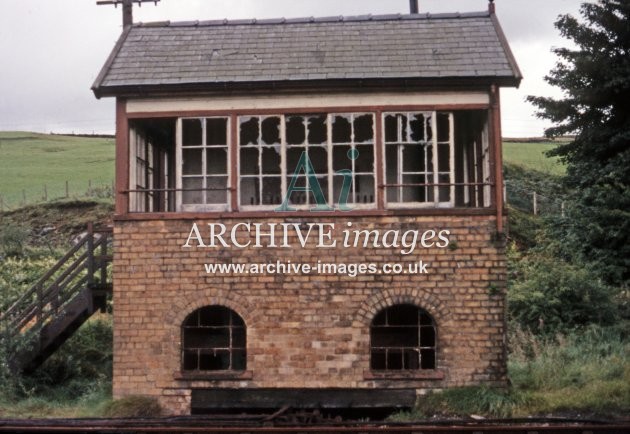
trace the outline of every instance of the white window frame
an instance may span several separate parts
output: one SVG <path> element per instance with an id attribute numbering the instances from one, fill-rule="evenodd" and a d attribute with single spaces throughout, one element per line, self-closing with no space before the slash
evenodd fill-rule
<path id="1" fill-rule="evenodd" d="M 224 116 L 181 117 L 177 119 L 176 128 L 176 161 L 175 165 L 176 171 L 176 209 L 181 212 L 231 211 L 231 195 L 233 194 L 231 190 L 231 145 L 232 141 L 231 132 L 231 116 Z M 226 120 L 226 143 L 225 148 L 227 153 L 226 166 L 226 174 L 216 175 L 209 176 L 227 176 L 226 197 L 226 202 L 219 204 L 187 204 L 183 203 L 183 175 L 182 171 L 183 155 L 183 120 L 202 120 L 202 143 L 201 147 L 204 151 L 202 154 L 202 176 L 204 180 L 204 186 L 208 176 L 206 165 L 205 151 L 209 146 L 207 145 L 206 124 L 206 119 L 221 119 Z M 207 191 L 201 192 L 205 195 Z"/>
<path id="2" fill-rule="evenodd" d="M 376 121 L 376 113 L 368 111 L 364 112 L 348 112 L 320 113 L 315 111 L 311 113 L 297 113 L 254 115 L 245 114 L 237 116 L 237 135 L 236 140 L 238 177 L 237 198 L 240 211 L 270 211 L 279 208 L 286 195 L 288 187 L 288 179 L 293 173 L 294 169 L 289 173 L 287 165 L 286 117 L 301 116 L 306 119 L 310 116 L 326 116 L 327 139 L 325 143 L 314 145 L 307 144 L 307 137 L 303 145 L 305 150 L 312 146 L 325 146 L 327 151 L 327 165 L 328 169 L 327 176 L 328 184 L 327 189 L 328 205 L 336 209 L 337 203 L 334 194 L 333 147 L 342 144 L 333 144 L 332 137 L 333 120 L 335 116 L 351 116 L 351 125 L 356 116 L 368 115 L 372 116 L 372 141 L 365 143 L 354 143 L 354 133 L 351 138 L 351 143 L 347 144 L 353 149 L 358 145 L 373 145 L 373 167 L 372 174 L 374 185 L 374 195 L 372 203 L 358 203 L 348 202 L 348 206 L 354 209 L 375 209 L 377 205 L 377 179 L 376 175 L 377 165 L 376 156 L 377 152 Z M 260 127 L 259 138 L 262 133 L 262 120 L 272 117 L 280 117 L 280 144 L 281 150 L 280 154 L 281 178 L 281 203 L 272 205 L 243 205 L 241 199 L 241 166 L 240 162 L 241 154 L 240 131 L 241 119 L 258 118 Z M 300 211 L 309 211 L 317 204 L 310 203 L 310 193 L 305 204 L 289 204 L 290 208 Z M 353 170 L 353 180 L 351 194 L 354 198 L 356 188 L 354 180 L 357 175 Z M 368 172 L 360 172 L 360 175 L 364 175 Z M 355 164 L 353 160 L 352 165 L 354 170 Z M 254 175 L 244 175 L 249 178 Z"/>
<path id="3" fill-rule="evenodd" d="M 393 187 L 387 187 L 383 190 L 385 207 L 389 209 L 428 208 L 454 208 L 455 204 L 455 160 L 454 156 L 455 150 L 454 144 L 455 142 L 454 133 L 455 129 L 453 112 L 439 111 L 383 111 L 381 121 L 383 126 L 382 131 L 382 135 L 383 157 L 381 162 L 382 166 L 382 179 L 387 180 L 387 146 L 397 146 L 397 160 L 398 166 L 396 172 L 397 179 L 396 184 L 403 184 L 402 157 L 403 142 L 386 142 L 386 134 L 385 121 L 387 116 L 391 115 L 404 114 L 407 119 L 407 134 L 410 134 L 409 125 L 409 120 L 411 115 L 421 114 L 426 117 L 431 115 L 431 123 L 432 133 L 431 144 L 433 148 L 432 163 L 433 169 L 432 173 L 433 177 L 433 184 L 438 184 L 440 175 L 449 175 L 450 193 L 449 201 L 439 201 L 439 185 L 433 185 L 433 201 L 415 202 L 388 201 L 388 189 Z M 449 138 L 448 142 L 444 141 L 438 142 L 437 114 L 448 114 L 449 118 Z M 440 172 L 438 162 L 439 144 L 449 144 L 449 172 Z M 402 200 L 402 187 L 395 187 L 401 189 L 399 194 Z"/>

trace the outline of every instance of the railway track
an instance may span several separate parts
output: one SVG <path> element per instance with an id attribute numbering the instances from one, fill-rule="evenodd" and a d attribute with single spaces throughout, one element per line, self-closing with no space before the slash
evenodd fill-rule
<path id="1" fill-rule="evenodd" d="M 562 433 L 591 434 L 601 433 L 614 434 L 630 434 L 630 422 L 579 421 L 564 419 L 515 419 L 468 421 L 440 421 L 404 423 L 350 421 L 342 422 L 318 422 L 297 425 L 288 423 L 266 421 L 257 416 L 228 418 L 204 417 L 182 417 L 158 419 L 41 419 L 19 420 L 0 420 L 0 433 L 166 433 L 276 433 L 280 434 L 321 433 L 367 434 L 372 433 L 399 433 L 418 434 L 451 433 L 483 434 L 487 433 L 546 434 Z"/>

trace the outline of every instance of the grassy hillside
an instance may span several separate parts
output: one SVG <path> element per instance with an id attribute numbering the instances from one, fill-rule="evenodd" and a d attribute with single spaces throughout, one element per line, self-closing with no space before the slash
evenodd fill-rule
<path id="1" fill-rule="evenodd" d="M 0 193 L 5 205 L 14 208 L 22 203 L 25 192 L 27 204 L 41 201 L 44 195 L 44 185 L 46 185 L 48 199 L 65 197 L 65 184 L 68 180 L 70 197 L 79 197 L 86 194 L 90 180 L 94 188 L 111 187 L 114 176 L 114 139 L 61 136 L 22 132 L 0 132 Z"/>
<path id="2" fill-rule="evenodd" d="M 559 161 L 557 157 L 548 157 L 544 154 L 548 151 L 553 149 L 558 146 L 558 142 L 514 142 L 510 141 L 503 144 L 503 155 L 505 162 L 521 166 L 521 167 L 555 175 L 564 175 L 565 171 L 565 166 Z"/>

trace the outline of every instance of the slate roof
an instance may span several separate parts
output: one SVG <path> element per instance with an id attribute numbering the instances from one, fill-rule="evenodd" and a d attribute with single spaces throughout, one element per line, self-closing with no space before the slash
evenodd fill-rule
<path id="1" fill-rule="evenodd" d="M 488 79 L 503 85 L 518 86 L 521 75 L 494 14 L 480 13 L 392 15 L 290 19 L 187 22 L 170 22 L 135 24 L 125 30 L 92 88 L 97 96 L 150 93 L 160 89 L 188 89 L 244 87 L 335 82 L 379 81 L 383 83 L 393 79 L 423 80 L 448 79 Z"/>

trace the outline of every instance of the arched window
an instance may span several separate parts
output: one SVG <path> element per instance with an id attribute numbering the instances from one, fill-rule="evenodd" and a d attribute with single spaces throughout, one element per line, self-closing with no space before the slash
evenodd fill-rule
<path id="1" fill-rule="evenodd" d="M 246 366 L 246 328 L 243 319 L 235 312 L 228 308 L 221 306 L 205 306 L 191 313 L 184 321 L 182 327 L 182 367 L 184 371 L 215 371 L 232 370 L 236 371 L 245 370 Z"/>
<path id="2" fill-rule="evenodd" d="M 371 370 L 411 370 L 436 369 L 436 327 L 433 319 L 426 311 L 411 304 L 401 304 L 389 307 L 381 311 L 374 317 L 370 329 L 371 363 Z"/>

